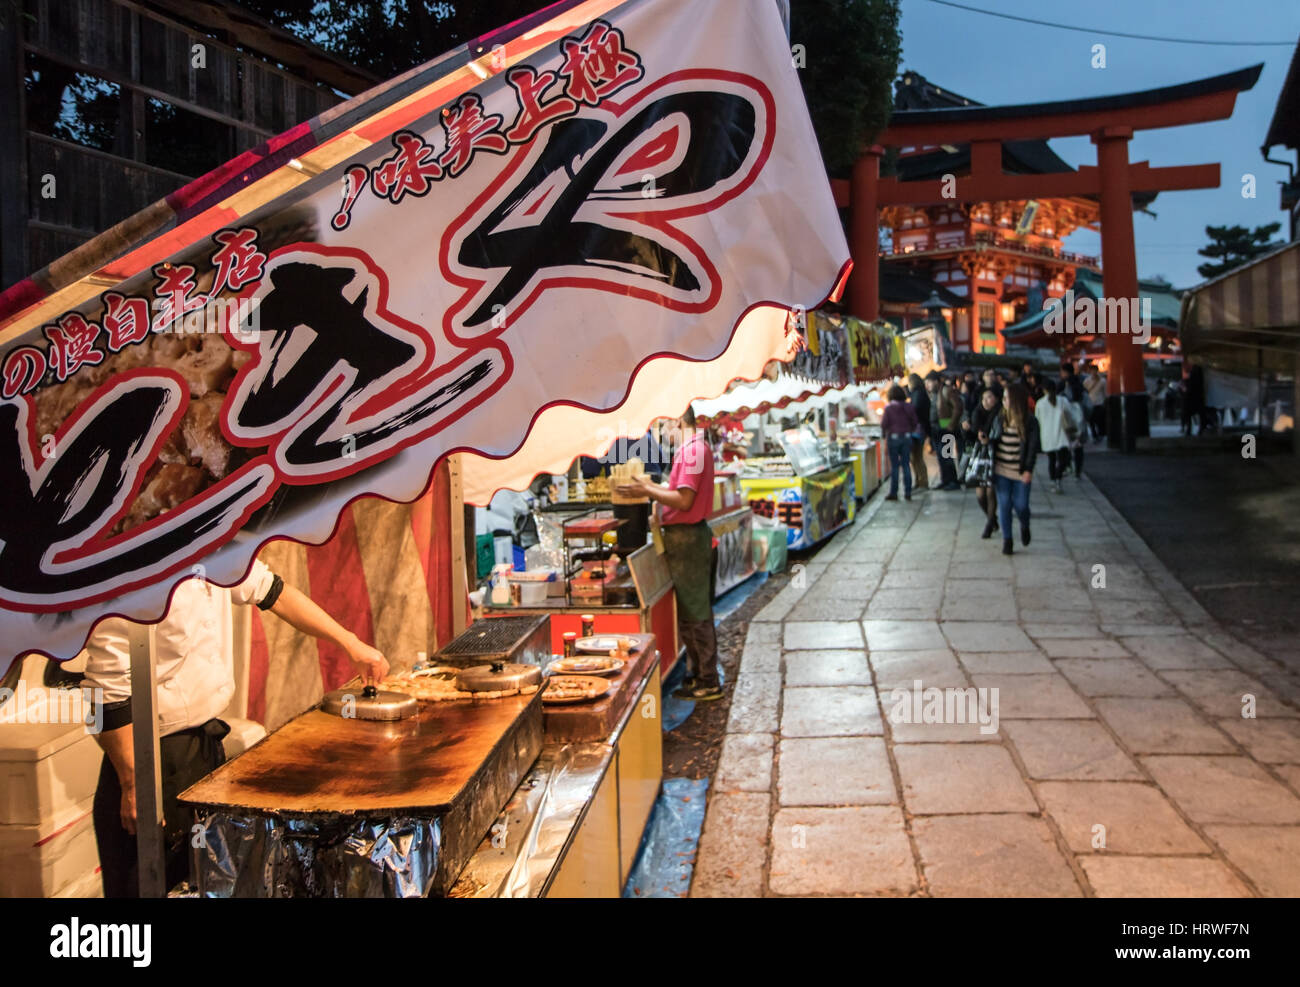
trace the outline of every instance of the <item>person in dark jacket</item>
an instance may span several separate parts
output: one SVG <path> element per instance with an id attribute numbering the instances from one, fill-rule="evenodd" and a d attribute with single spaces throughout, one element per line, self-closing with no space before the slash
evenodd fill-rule
<path id="1" fill-rule="evenodd" d="M 996 420 L 1001 412 L 1001 401 L 996 391 L 991 387 L 983 391 L 979 404 L 965 425 L 969 427 L 968 440 L 975 450 L 975 455 L 984 454 L 989 445 Z M 976 488 L 977 500 L 987 519 L 981 538 L 989 539 L 998 526 L 996 492 L 991 473 L 988 484 L 982 484 Z"/>
<path id="2" fill-rule="evenodd" d="M 889 501 L 897 501 L 899 473 L 903 474 L 905 499 L 910 501 L 913 481 L 911 467 L 912 436 L 920 426 L 913 406 L 907 402 L 907 394 L 901 386 L 894 384 L 888 392 L 889 402 L 882 415 L 881 422 L 882 434 L 886 441 L 891 465 L 889 494 L 885 499 Z"/>
<path id="3" fill-rule="evenodd" d="M 1019 518 L 1022 544 L 1028 546 L 1031 540 L 1029 499 L 1034 467 L 1040 448 L 1038 422 L 1029 409 L 1029 398 L 1025 386 L 1018 381 L 1007 386 L 1001 411 L 995 419 L 990 440 L 994 445 L 994 480 L 1005 556 L 1013 554 L 1011 519 L 1013 509 Z"/>
<path id="4" fill-rule="evenodd" d="M 957 477 L 956 467 L 961 455 L 960 424 L 965 415 L 965 408 L 960 395 L 944 376 L 932 370 L 924 380 L 930 396 L 930 430 L 932 447 L 939 461 L 941 477 L 940 490 L 953 491 L 962 489 Z"/>
<path id="5" fill-rule="evenodd" d="M 908 377 L 908 391 L 911 403 L 919 424 L 919 438 L 914 437 L 911 453 L 911 466 L 915 484 L 918 489 L 926 491 L 929 487 L 929 479 L 924 452 L 925 442 L 929 438 L 930 400 L 923 382 L 918 374 L 912 372 Z"/>

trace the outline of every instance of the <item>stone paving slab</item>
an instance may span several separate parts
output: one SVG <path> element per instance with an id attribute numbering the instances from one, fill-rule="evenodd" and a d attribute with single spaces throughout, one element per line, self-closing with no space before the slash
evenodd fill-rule
<path id="1" fill-rule="evenodd" d="M 833 648 L 854 648 L 861 647 L 863 643 L 861 628 L 858 621 L 842 621 L 790 622 L 785 627 L 784 645 L 787 650 L 793 650 Z"/>
<path id="2" fill-rule="evenodd" d="M 1229 898 L 1250 896 L 1250 892 L 1223 862 L 1205 857 L 1181 858 L 1153 857 L 1089 856 L 1080 858 L 1079 862 L 1098 896 L 1112 898 Z"/>
<path id="3" fill-rule="evenodd" d="M 779 809 L 772 822 L 770 888 L 777 895 L 912 895 L 918 888 L 916 870 L 901 811 L 896 805 L 828 808 L 799 807 Z"/>
<path id="4" fill-rule="evenodd" d="M 1165 671 L 1160 676 L 1175 687 L 1209 715 L 1221 717 L 1243 717 L 1244 711 L 1253 711 L 1254 717 L 1298 717 L 1300 712 L 1284 703 L 1257 680 L 1240 671 L 1230 670 L 1213 671 Z"/>
<path id="5" fill-rule="evenodd" d="M 1063 859 L 1045 822 L 1027 815 L 999 814 L 926 817 L 915 821 L 914 832 L 931 895 L 938 897 L 1078 897 L 1082 894 L 1072 872 Z"/>
<path id="6" fill-rule="evenodd" d="M 784 738 L 779 745 L 778 795 L 781 805 L 842 805 L 897 804 L 898 800 L 884 738 L 876 737 Z"/>
<path id="7" fill-rule="evenodd" d="M 1148 756 L 1140 759 L 1156 782 L 1192 820 L 1204 824 L 1300 824 L 1300 799 L 1272 777 L 1258 764 L 1245 756 Z"/>
<path id="8" fill-rule="evenodd" d="M 790 651 L 785 654 L 786 684 L 792 686 L 816 686 L 871 685 L 873 681 L 865 650 L 828 650 L 824 651 Z"/>
<path id="9" fill-rule="evenodd" d="M 758 897 L 764 894 L 764 867 L 769 843 L 770 796 L 766 794 L 715 792 L 710 797 L 705 822 L 698 848 L 690 893 L 691 897 Z"/>
<path id="10" fill-rule="evenodd" d="M 897 746 L 894 751 L 903 787 L 904 801 L 910 812 L 917 815 L 934 814 L 1007 812 L 1036 812 L 1038 807 L 1006 750 L 1000 746 L 969 744 L 918 744 Z"/>
<path id="11" fill-rule="evenodd" d="M 784 692 L 780 730 L 783 737 L 813 737 L 867 735 L 883 735 L 883 728 L 880 709 L 874 688 L 862 686 L 844 686 L 819 688 L 787 687 Z"/>
<path id="12" fill-rule="evenodd" d="M 1025 765 L 1029 777 L 1034 779 L 1087 780 L 1140 780 L 1144 777 L 1135 763 L 1118 745 L 1099 722 L 1085 720 L 1026 720 L 1008 722 L 1002 726 Z"/>
<path id="13" fill-rule="evenodd" d="M 1130 750 L 1136 753 L 1203 754 L 1227 753 L 1235 750 L 1230 739 L 1212 726 L 1188 703 L 1176 698 L 1103 698 L 1094 701 L 1102 717 Z"/>
<path id="14" fill-rule="evenodd" d="M 981 653 L 961 652 L 958 656 L 961 663 L 967 671 L 973 674 L 1042 674 L 1051 673 L 1056 670 L 1054 666 L 1040 651 L 1027 652 L 999 652 Z"/>
<path id="15" fill-rule="evenodd" d="M 998 690 L 998 708 L 1003 719 L 1046 719 L 1091 718 L 1095 715 L 1088 706 L 1072 689 L 1067 679 L 1057 673 L 1047 674 L 1007 675 L 972 675 L 972 682 L 979 689 Z"/>
<path id="16" fill-rule="evenodd" d="M 1138 662 L 1130 659 L 1110 659 L 1096 660 L 1079 658 L 1075 659 L 1062 659 L 1056 662 L 1056 667 L 1074 686 L 1082 694 L 1089 697 L 1124 697 L 1147 698 L 1173 695 L 1172 689 Z"/>
<path id="17" fill-rule="evenodd" d="M 1070 849 L 1077 853 L 1104 853 L 1152 855 L 1209 853 L 1210 849 L 1181 818 L 1161 792 L 1153 786 L 1123 782 L 1072 782 L 1050 781 L 1037 784 L 1037 792 L 1047 811 L 1056 821 Z"/>
<path id="18" fill-rule="evenodd" d="M 1121 641 L 1125 647 L 1151 668 L 1157 670 L 1233 668 L 1231 662 L 1200 639 L 1189 634 L 1166 634 L 1159 635 L 1122 637 Z"/>
<path id="19" fill-rule="evenodd" d="M 714 782 L 714 790 L 723 792 L 734 791 L 769 792 L 772 786 L 773 754 L 774 742 L 772 734 L 753 734 L 733 733 L 727 735 L 724 741 Z"/>
<path id="20" fill-rule="evenodd" d="M 742 663 L 742 671 L 733 693 L 727 729 L 729 733 L 774 733 L 778 728 L 778 709 L 781 691 L 781 676 L 777 674 L 749 673 Z"/>
<path id="21" fill-rule="evenodd" d="M 967 682 L 965 675 L 951 651 L 942 648 L 933 650 L 873 651 L 870 655 L 870 663 L 875 673 L 877 683 L 884 689 L 899 687 L 911 689 L 918 680 L 922 683 L 922 688 L 931 687 L 965 686 Z"/>
<path id="22" fill-rule="evenodd" d="M 948 645 L 937 622 L 933 620 L 879 620 L 867 619 L 862 622 L 866 638 L 867 649 L 871 652 L 884 651 L 946 649 Z"/>
<path id="23" fill-rule="evenodd" d="M 940 626 L 953 650 L 975 652 L 1014 651 L 1033 651 L 1034 644 L 1019 626 L 1011 623 L 947 621 Z"/>
<path id="24" fill-rule="evenodd" d="M 1129 652 L 1118 642 L 1107 639 L 1063 638 L 1041 640 L 1040 646 L 1048 657 L 1058 659 L 1081 658 L 1092 659 L 1122 659 L 1131 658 Z"/>
<path id="25" fill-rule="evenodd" d="M 1300 898 L 1300 826 L 1206 826 L 1207 835 L 1224 849 L 1229 859 L 1253 881 L 1265 896 Z"/>
<path id="26" fill-rule="evenodd" d="M 1237 716 L 1220 720 L 1219 726 L 1245 748 L 1247 752 L 1257 760 L 1267 764 L 1300 764 L 1300 721 L 1292 719 L 1246 719 Z"/>

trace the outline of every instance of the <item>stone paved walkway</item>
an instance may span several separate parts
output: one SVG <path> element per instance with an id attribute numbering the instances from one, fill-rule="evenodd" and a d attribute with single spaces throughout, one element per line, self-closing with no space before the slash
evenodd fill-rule
<path id="1" fill-rule="evenodd" d="M 1053 496 L 1042 477 L 1033 485 L 1033 543 L 1004 558 L 998 539 L 980 540 L 982 521 L 972 493 L 928 492 L 910 503 L 872 500 L 855 525 L 834 537 L 751 622 L 696 864 L 692 896 L 1300 896 L 1300 712 L 1265 683 L 1295 682 L 1281 664 L 1230 638 L 1171 576 L 1090 482 L 1068 480 L 1065 495 Z M 913 691 L 919 679 L 923 688 L 997 689 L 997 732 L 970 722 L 906 723 L 895 687 Z"/>

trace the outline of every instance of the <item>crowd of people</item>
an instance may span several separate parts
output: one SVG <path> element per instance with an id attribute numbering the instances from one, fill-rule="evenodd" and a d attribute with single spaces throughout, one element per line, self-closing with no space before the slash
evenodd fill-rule
<path id="1" fill-rule="evenodd" d="M 904 499 L 911 500 L 914 490 L 958 491 L 973 487 L 986 520 L 982 537 L 988 539 L 1000 528 L 1003 554 L 1013 554 L 1013 513 L 1018 520 L 1022 546 L 1031 544 L 1029 495 L 1038 454 L 1046 455 L 1053 493 L 1064 494 L 1066 478 L 1082 476 L 1086 444 L 1104 440 L 1106 380 L 1093 366 L 1078 372 L 1070 361 L 1060 365 L 1058 378 L 1041 374 L 1027 361 L 1018 373 L 993 369 L 952 374 L 931 371 L 923 380 L 916 372 L 891 387 L 880 423 L 891 463 L 889 500 L 896 501 L 901 477 Z M 937 461 L 940 475 L 932 486 L 925 456 L 927 444 Z"/>

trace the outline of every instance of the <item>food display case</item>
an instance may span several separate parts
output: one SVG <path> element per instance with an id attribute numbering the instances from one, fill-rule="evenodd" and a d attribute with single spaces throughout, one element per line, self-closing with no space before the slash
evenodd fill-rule
<path id="1" fill-rule="evenodd" d="M 715 599 L 737 586 L 758 572 L 754 561 L 753 536 L 753 513 L 746 503 L 741 483 L 741 470 L 733 467 L 715 472 L 712 510 L 707 519 L 713 538 L 713 586 Z"/>
<path id="2" fill-rule="evenodd" d="M 548 597 L 545 603 L 533 606 L 485 602 L 482 611 L 485 618 L 509 615 L 549 615 L 551 643 L 553 653 L 562 653 L 564 632 L 581 632 L 581 616 L 586 613 L 595 616 L 597 633 L 654 634 L 659 642 L 663 674 L 667 676 L 679 655 L 676 628 L 676 600 L 671 577 L 664 557 L 657 552 L 653 544 L 646 544 L 631 552 L 618 563 L 613 584 L 602 589 L 604 602 L 594 600 L 587 602 L 562 595 Z"/>
<path id="3" fill-rule="evenodd" d="M 752 457 L 746 461 L 740 480 L 749 507 L 754 513 L 778 521 L 788 529 L 787 546 L 795 550 L 811 547 L 853 521 L 856 515 L 854 463 L 844 457 L 841 446 L 823 442 L 808 426 L 781 432 L 780 441 L 785 455 Z"/>

